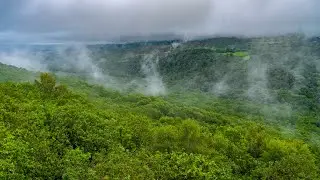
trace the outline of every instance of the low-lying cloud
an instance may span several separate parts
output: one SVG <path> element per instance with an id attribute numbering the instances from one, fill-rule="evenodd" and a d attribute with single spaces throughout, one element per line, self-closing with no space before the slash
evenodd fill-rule
<path id="1" fill-rule="evenodd" d="M 30 51 L 24 50 L 16 50 L 12 52 L 0 52 L 0 63 L 1 63 L 18 67 L 26 69 L 32 71 L 45 71 L 47 70 L 47 66 L 43 61 L 43 54 L 39 53 L 30 53 Z"/>
<path id="2" fill-rule="evenodd" d="M 320 31 L 320 14 L 317 9 L 320 4 L 317 0 L 198 0 L 91 0 L 31 0 L 27 1 L 17 0 L 13 2 L 1 2 L 0 24 L 0 29 L 3 41 L 4 32 L 8 34 L 7 39 L 15 39 L 15 34 L 31 34 L 32 38 L 25 38 L 24 41 L 62 41 L 115 41 L 130 36 L 152 36 L 157 34 L 170 35 L 184 36 L 235 35 L 244 36 L 273 35 L 297 32 L 303 32 L 309 34 L 318 34 Z M 39 40 L 33 37 L 38 34 Z"/>
<path id="3" fill-rule="evenodd" d="M 4 51 L 0 51 L 0 63 L 14 66 L 32 71 L 50 71 L 60 76 L 65 76 L 81 78 L 92 84 L 99 84 L 107 88 L 115 89 L 121 91 L 137 92 L 152 96 L 164 95 L 167 93 L 166 88 L 161 75 L 158 71 L 158 63 L 159 59 L 158 54 L 156 51 L 148 53 L 142 55 L 141 61 L 137 62 L 140 67 L 142 77 L 131 77 L 124 78 L 120 76 L 115 76 L 109 73 L 108 66 L 104 66 L 98 62 L 112 62 L 112 60 L 107 57 L 100 60 L 92 50 L 86 46 L 77 44 L 72 45 L 61 45 L 49 47 L 42 50 L 36 49 L 43 46 L 36 46 L 33 48 L 15 48 Z M 121 66 L 115 71 L 123 71 L 119 74 L 126 74 L 125 70 L 121 70 Z M 120 58 L 119 61 L 124 60 Z"/>

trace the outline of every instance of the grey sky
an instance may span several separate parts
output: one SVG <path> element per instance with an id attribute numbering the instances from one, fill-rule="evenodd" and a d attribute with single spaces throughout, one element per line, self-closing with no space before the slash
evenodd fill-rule
<path id="1" fill-rule="evenodd" d="M 319 34 L 320 30 L 320 12 L 319 10 L 320 4 L 319 0 L 0 0 L 0 42 L 52 42 L 75 41 L 105 41 L 117 39 L 121 36 L 131 36 L 161 34 L 172 34 L 193 36 L 204 35 L 239 35 L 244 36 L 267 35 L 279 34 L 295 32 L 304 32 L 310 34 Z"/>

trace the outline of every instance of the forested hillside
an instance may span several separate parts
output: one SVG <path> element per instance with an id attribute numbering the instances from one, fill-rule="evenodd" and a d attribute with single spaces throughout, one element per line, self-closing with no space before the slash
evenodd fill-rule
<path id="1" fill-rule="evenodd" d="M 135 179 L 246 179 L 250 178 L 259 179 L 317 179 L 319 175 L 319 134 L 312 135 L 311 130 L 319 133 L 319 129 L 311 128 L 313 124 L 307 124 L 308 131 L 304 130 L 305 126 L 286 127 L 292 133 L 283 133 L 282 127 L 264 123 L 263 116 L 260 112 L 251 115 L 244 106 L 250 108 L 250 104 L 230 102 L 212 97 L 208 99 L 199 94 L 188 95 L 173 95 L 166 97 L 147 97 L 143 95 L 135 94 L 127 95 L 84 83 L 78 85 L 90 91 L 90 96 L 73 92 L 64 85 L 58 85 L 52 75 L 46 73 L 33 83 L 0 83 L 0 100 L 1 111 L 0 115 L 1 139 L 0 154 L 1 160 L 0 179 Z M 206 99 L 198 104 L 192 104 L 194 98 L 201 99 Z M 298 117 L 308 122 L 309 116 Z M 183 96 L 184 102 L 179 100 Z"/>
<path id="2" fill-rule="evenodd" d="M 295 36 L 290 38 L 260 39 L 215 39 L 182 43 L 173 41 L 161 43 L 117 45 L 88 47 L 85 53 L 68 49 L 65 57 L 46 51 L 44 62 L 48 63 L 46 71 L 51 73 L 34 72 L 0 63 L 0 179 L 233 179 L 320 179 L 320 86 L 318 44 L 313 44 Z M 83 63 L 81 67 L 74 63 Z"/>

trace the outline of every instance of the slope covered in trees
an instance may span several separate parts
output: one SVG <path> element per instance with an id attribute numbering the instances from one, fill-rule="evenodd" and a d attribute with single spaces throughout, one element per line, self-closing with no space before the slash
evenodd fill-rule
<path id="1" fill-rule="evenodd" d="M 281 127 L 263 122 L 263 113 L 259 112 L 253 113 L 250 103 L 240 102 L 233 102 L 201 94 L 174 94 L 163 97 L 149 97 L 138 94 L 123 94 L 97 86 L 79 82 L 74 86 L 82 87 L 82 93 L 76 93 L 63 85 L 58 85 L 53 75 L 45 73 L 33 83 L 16 83 L 8 82 L 0 84 L 0 133 L 0 179 L 142 179 L 246 179 L 250 178 L 259 179 L 315 179 L 319 177 L 319 162 L 320 158 L 319 145 L 314 140 L 320 137 L 311 137 L 311 132 L 319 129 L 304 130 L 304 126 L 297 126 L 293 134 L 283 132 Z M 307 121 L 309 117 L 303 115 L 304 120 Z M 193 99 L 198 99 L 199 104 Z"/>
<path id="2" fill-rule="evenodd" d="M 226 38 L 218 38 L 181 43 L 177 41 L 138 43 L 115 45 L 94 45 L 83 48 L 71 47 L 56 52 L 53 47 L 38 47 L 34 49 L 34 54 L 40 53 L 46 69 L 52 73 L 43 73 L 31 72 L 21 68 L 0 64 L 0 179 L 316 179 L 320 177 L 320 100 L 319 43 L 315 41 L 310 42 L 299 36 L 248 39 Z M 156 91 L 153 97 L 145 89 Z M 157 92 L 160 87 L 166 91 Z"/>

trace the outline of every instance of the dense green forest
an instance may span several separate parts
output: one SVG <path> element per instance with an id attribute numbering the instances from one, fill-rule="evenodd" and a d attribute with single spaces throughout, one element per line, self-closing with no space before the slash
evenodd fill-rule
<path id="1" fill-rule="evenodd" d="M 211 47 L 212 41 L 197 41 L 172 50 L 168 46 L 160 47 L 160 51 L 170 50 L 169 55 L 159 51 L 158 69 L 169 92 L 158 96 L 148 96 L 136 91 L 120 91 L 85 81 L 81 76 L 71 75 L 63 76 L 52 73 L 31 72 L 21 68 L 0 64 L 0 179 L 311 179 L 320 179 L 320 142 L 319 73 L 312 59 L 306 62 L 300 63 L 293 45 L 286 54 L 291 58 L 287 61 L 277 61 L 279 54 L 274 53 L 277 48 L 262 52 L 257 49 L 246 50 L 241 47 L 229 48 Z M 244 98 L 244 90 L 251 87 L 247 71 L 258 53 L 260 62 L 270 62 L 271 66 L 266 70 L 266 87 L 273 99 L 267 100 Z M 141 51 L 148 51 L 129 47 L 138 51 L 131 61 L 119 61 L 114 67 L 119 67 L 112 75 L 124 76 L 119 69 L 130 69 L 128 76 L 142 77 L 147 75 L 141 73 L 140 66 L 132 64 L 141 60 Z M 213 92 L 208 85 L 216 84 L 225 77 L 227 84 L 232 85 L 227 92 L 221 95 Z M 294 63 L 303 68 L 300 75 L 296 76 Z M 123 53 L 124 49 L 116 49 L 111 56 L 116 57 Z M 107 66 L 109 62 L 103 62 L 100 66 Z M 192 83 L 185 86 L 186 82 L 192 79 Z M 52 71 L 58 70 L 51 64 Z"/>

